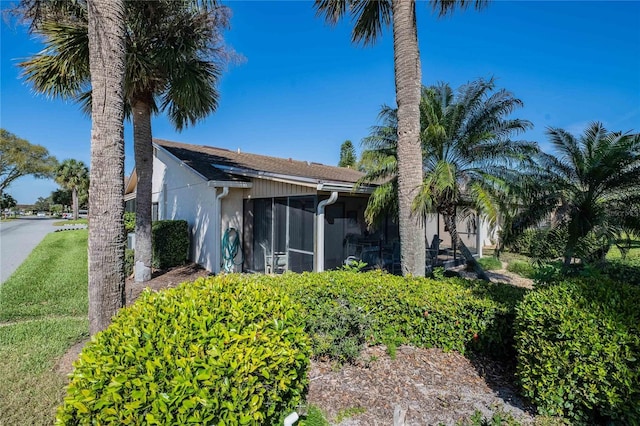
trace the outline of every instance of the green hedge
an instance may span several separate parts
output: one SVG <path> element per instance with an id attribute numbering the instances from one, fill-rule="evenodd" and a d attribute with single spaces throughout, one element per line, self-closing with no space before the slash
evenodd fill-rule
<path id="1" fill-rule="evenodd" d="M 583 278 L 563 282 L 529 293 L 517 309 L 516 327 L 517 372 L 524 394 L 535 403 L 543 414 L 560 415 L 571 418 L 576 422 L 601 423 L 609 419 L 621 424 L 637 422 L 640 417 L 640 302 L 640 288 L 599 278 Z"/>
<path id="2" fill-rule="evenodd" d="M 279 277 L 262 277 L 258 279 L 275 283 L 303 305 L 307 330 L 312 340 L 315 357 L 330 357 L 341 361 L 351 361 L 356 357 L 364 344 L 385 344 L 389 345 L 410 344 L 421 347 L 437 347 L 464 353 L 470 350 L 484 352 L 499 356 L 513 353 L 511 347 L 513 335 L 511 324 L 514 318 L 514 306 L 522 297 L 525 290 L 507 285 L 451 278 L 439 281 L 422 278 L 406 278 L 375 271 L 364 273 L 344 271 L 333 271 L 321 273 L 287 274 Z"/>
<path id="3" fill-rule="evenodd" d="M 529 278 L 533 278 L 535 274 L 535 270 L 534 266 L 530 263 L 525 261 L 519 260 L 514 260 L 509 262 L 507 268 L 508 271 L 515 273 L 523 277 Z"/>
<path id="4" fill-rule="evenodd" d="M 162 269 L 184 264 L 187 262 L 189 251 L 189 234 L 188 223 L 183 220 L 162 220 L 153 222 L 152 227 L 152 267 Z"/>
<path id="5" fill-rule="evenodd" d="M 97 335 L 87 344 L 75 366 L 63 405 L 58 409 L 57 424 L 162 424 L 171 425 L 194 424 L 281 424 L 281 419 L 302 402 L 306 389 L 310 349 L 308 337 L 303 330 L 301 308 L 275 287 L 236 275 L 204 279 L 159 293 L 145 292 L 135 304 L 121 310 L 109 327 Z"/>

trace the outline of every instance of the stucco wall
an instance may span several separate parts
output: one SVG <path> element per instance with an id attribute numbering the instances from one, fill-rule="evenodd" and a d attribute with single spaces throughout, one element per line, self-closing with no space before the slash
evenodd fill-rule
<path id="1" fill-rule="evenodd" d="M 291 196 L 302 195 L 316 195 L 316 188 L 297 185 L 281 182 L 262 179 L 252 179 L 253 187 L 247 190 L 246 194 L 246 198 L 265 198 Z"/>
<path id="2" fill-rule="evenodd" d="M 159 219 L 180 219 L 188 221 L 191 237 L 190 258 L 210 271 L 214 271 L 214 261 L 219 244 L 214 230 L 215 218 L 214 206 L 215 202 L 215 195 L 214 188 L 208 187 L 205 180 L 161 150 L 158 150 L 154 163 L 153 186 L 154 202 L 158 202 Z"/>

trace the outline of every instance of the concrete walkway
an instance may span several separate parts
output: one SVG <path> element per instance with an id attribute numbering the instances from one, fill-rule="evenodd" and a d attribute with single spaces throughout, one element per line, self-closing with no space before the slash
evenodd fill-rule
<path id="1" fill-rule="evenodd" d="M 28 256 L 31 252 L 42 240 L 46 234 L 60 228 L 53 226 L 52 223 L 60 219 L 54 219 L 35 217 L 27 217 L 0 222 L 0 283 L 5 282 L 18 267 Z"/>

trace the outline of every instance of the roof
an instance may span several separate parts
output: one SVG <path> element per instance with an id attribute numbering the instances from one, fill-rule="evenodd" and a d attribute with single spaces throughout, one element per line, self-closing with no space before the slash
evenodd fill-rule
<path id="1" fill-rule="evenodd" d="M 265 173 L 298 180 L 313 180 L 317 183 L 342 183 L 352 185 L 365 174 L 356 170 L 340 167 L 324 165 L 319 163 L 295 160 L 228 150 L 209 146 L 185 144 L 158 139 L 154 139 L 154 143 L 163 148 L 198 172 L 208 180 L 229 181 L 245 181 L 246 172 Z"/>

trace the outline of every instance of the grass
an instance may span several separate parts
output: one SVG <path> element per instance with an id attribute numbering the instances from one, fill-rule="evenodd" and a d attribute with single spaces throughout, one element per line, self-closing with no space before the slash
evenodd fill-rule
<path id="1" fill-rule="evenodd" d="M 57 221 L 53 223 L 53 226 L 57 226 L 76 225 L 88 225 L 88 220 L 85 218 L 80 218 L 76 220 L 69 220 Z"/>
<path id="2" fill-rule="evenodd" d="M 87 286 L 88 279 L 87 262 L 87 240 L 88 232 L 84 230 L 48 234 L 23 263 L 1 287 L 0 310 L 0 321 L 11 321 L 49 316 L 75 316 L 86 315 L 88 303 Z"/>
<path id="3" fill-rule="evenodd" d="M 478 258 L 478 263 L 481 265 L 484 270 L 495 270 L 502 269 L 502 265 L 501 260 L 495 257 L 491 256 L 492 257 L 483 257 L 479 259 Z"/>
<path id="4" fill-rule="evenodd" d="M 54 370 L 55 363 L 72 345 L 88 336 L 87 305 L 87 230 L 49 234 L 9 279 L 0 288 L 0 384 L 0 418 L 3 424 L 27 424 L 31 425 L 52 424 L 56 408 L 62 400 L 67 378 Z"/>

